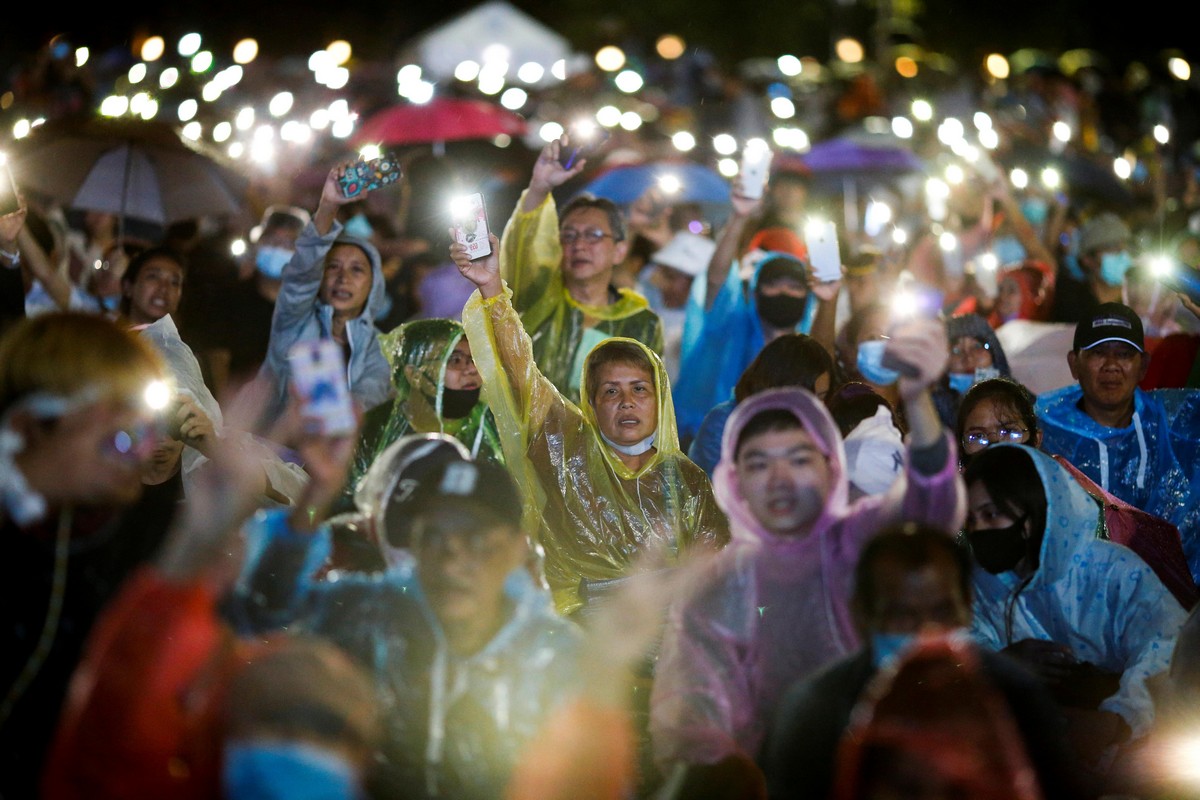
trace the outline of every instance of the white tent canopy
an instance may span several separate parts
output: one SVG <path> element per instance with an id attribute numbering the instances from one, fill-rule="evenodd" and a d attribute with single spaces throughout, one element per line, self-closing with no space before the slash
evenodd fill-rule
<path id="1" fill-rule="evenodd" d="M 523 64 L 532 63 L 540 65 L 545 71 L 538 84 L 554 81 L 550 70 L 556 61 L 564 60 L 571 61 L 572 49 L 567 39 L 504 0 L 490 0 L 418 36 L 403 49 L 403 57 L 410 63 L 417 63 L 429 80 L 451 79 L 458 65 L 467 60 L 483 65 L 489 62 L 506 62 L 509 66 L 508 76 L 514 76 Z"/>

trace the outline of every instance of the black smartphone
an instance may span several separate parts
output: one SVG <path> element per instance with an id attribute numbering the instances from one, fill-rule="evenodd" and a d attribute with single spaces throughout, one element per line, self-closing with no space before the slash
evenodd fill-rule
<path id="1" fill-rule="evenodd" d="M 362 194 L 397 182 L 402 175 L 402 168 L 398 160 L 389 155 L 369 160 L 360 160 L 347 168 L 339 179 L 339 183 L 344 196 L 348 198 L 356 197 Z"/>
<path id="2" fill-rule="evenodd" d="M 571 133 L 570 141 L 576 144 L 560 150 L 560 162 L 565 169 L 571 169 L 581 159 L 596 151 L 610 136 L 610 132 L 600 126 L 590 131 L 576 131 Z"/>

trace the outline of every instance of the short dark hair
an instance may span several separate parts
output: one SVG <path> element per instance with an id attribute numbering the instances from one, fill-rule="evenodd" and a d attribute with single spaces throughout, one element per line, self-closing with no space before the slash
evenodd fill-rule
<path id="1" fill-rule="evenodd" d="M 868 385 L 859 381 L 848 381 L 829 393 L 826 402 L 826 406 L 843 437 L 849 435 L 860 423 L 874 415 L 880 406 L 887 407 L 897 428 L 903 432 L 904 428 L 889 401 Z"/>
<path id="2" fill-rule="evenodd" d="M 1048 501 L 1040 477 L 1029 453 L 1017 446 L 1000 445 L 987 448 L 974 456 L 964 471 L 964 482 L 968 487 L 977 481 L 982 483 L 993 503 L 1013 519 L 1028 518 L 1031 535 L 1029 543 L 1031 557 L 1036 564 L 1046 525 Z"/>
<path id="3" fill-rule="evenodd" d="M 832 381 L 833 360 L 822 345 L 810 336 L 802 333 L 788 333 L 774 339 L 763 347 L 744 371 L 735 385 L 734 394 L 735 403 L 739 403 L 748 397 L 769 388 L 799 386 L 815 392 L 815 383 L 822 374 L 830 374 Z"/>
<path id="4" fill-rule="evenodd" d="M 733 456 L 735 461 L 740 455 L 741 449 L 751 439 L 757 436 L 768 432 L 804 429 L 803 422 L 792 412 L 785 409 L 772 409 L 764 410 L 754 415 L 743 427 L 739 433 Z"/>
<path id="5" fill-rule="evenodd" d="M 906 522 L 886 527 L 870 540 L 861 552 L 855 568 L 853 598 L 854 604 L 868 614 L 873 612 L 878 599 L 874 568 L 877 563 L 887 560 L 894 561 L 907 570 L 914 571 L 934 562 L 939 556 L 945 556 L 957 569 L 957 585 L 963 598 L 969 606 L 972 597 L 971 578 L 972 565 L 969 551 L 944 531 L 922 523 Z"/>
<path id="6" fill-rule="evenodd" d="M 612 363 L 623 364 L 645 370 L 655 384 L 656 393 L 664 390 L 657 386 L 655 366 L 643 348 L 633 342 L 621 341 L 609 341 L 598 345 L 588 356 L 586 372 L 587 376 L 586 385 L 587 398 L 593 402 L 599 387 L 599 371 L 602 366 Z"/>
<path id="7" fill-rule="evenodd" d="M 611 200 L 588 193 L 583 193 L 576 196 L 567 203 L 559 214 L 560 224 L 576 211 L 595 208 L 607 214 L 612 235 L 616 242 L 624 241 L 627 235 L 626 227 L 623 215 L 619 207 Z"/>
<path id="8" fill-rule="evenodd" d="M 956 420 L 955 431 L 956 440 L 960 443 L 965 432 L 966 419 L 976 406 L 986 400 L 997 401 L 1013 411 L 1020 417 L 1022 423 L 1030 432 L 1029 442 L 1034 441 L 1040 428 L 1036 410 L 1036 398 L 1025 385 L 1013 379 L 1004 377 L 996 377 L 980 381 L 971 386 L 961 399 Z M 965 464 L 971 460 L 970 454 L 960 453 Z"/>

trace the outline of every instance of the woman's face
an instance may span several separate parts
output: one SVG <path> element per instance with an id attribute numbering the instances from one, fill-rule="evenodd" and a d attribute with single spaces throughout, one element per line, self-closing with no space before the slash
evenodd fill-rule
<path id="1" fill-rule="evenodd" d="M 347 244 L 333 245 L 327 254 L 324 273 L 320 290 L 320 299 L 332 307 L 336 315 L 347 318 L 357 317 L 361 314 L 368 300 L 373 280 L 372 266 L 365 252 L 357 246 Z"/>
<path id="2" fill-rule="evenodd" d="M 445 388 L 452 390 L 473 390 L 481 387 L 481 379 L 472 357 L 470 345 L 465 335 L 458 342 L 447 360 L 444 381 Z"/>
<path id="3" fill-rule="evenodd" d="M 996 311 L 1002 320 L 1017 319 L 1021 311 L 1022 299 L 1022 290 L 1018 281 L 1010 276 L 1003 279 L 999 284 L 996 305 Z"/>
<path id="4" fill-rule="evenodd" d="M 149 324 L 177 311 L 181 297 L 183 281 L 183 270 L 180 264 L 167 256 L 157 256 L 152 258 L 142 266 L 136 277 L 124 290 L 130 302 L 129 319 L 135 325 Z"/>
<path id="5" fill-rule="evenodd" d="M 1017 522 L 1017 518 L 1004 506 L 996 502 L 988 492 L 983 482 L 977 480 L 968 485 L 968 512 L 966 522 L 966 530 L 970 532 L 1002 529 L 1010 527 Z"/>
<path id="6" fill-rule="evenodd" d="M 974 455 L 996 443 L 1030 443 L 1031 431 L 1025 425 L 1020 415 L 1011 405 L 998 398 L 988 397 L 979 401 L 965 416 L 963 432 L 960 443 L 965 453 Z M 1034 446 L 1041 443 L 1035 441 Z"/>
<path id="7" fill-rule="evenodd" d="M 954 373 L 965 373 L 974 374 L 976 369 L 993 367 L 993 359 L 989 346 L 975 337 L 969 336 L 963 336 L 955 339 L 951 342 L 950 356 L 948 364 L 948 371 Z"/>

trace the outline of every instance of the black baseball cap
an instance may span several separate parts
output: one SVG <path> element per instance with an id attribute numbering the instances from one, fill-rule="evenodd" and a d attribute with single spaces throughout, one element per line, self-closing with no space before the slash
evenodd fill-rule
<path id="1" fill-rule="evenodd" d="M 1073 349 L 1077 351 L 1086 350 L 1103 343 L 1113 341 L 1123 342 L 1135 347 L 1140 353 L 1145 351 L 1143 325 L 1138 315 L 1129 307 L 1120 303 L 1111 302 L 1101 304 L 1094 313 L 1077 324 L 1073 341 Z"/>

